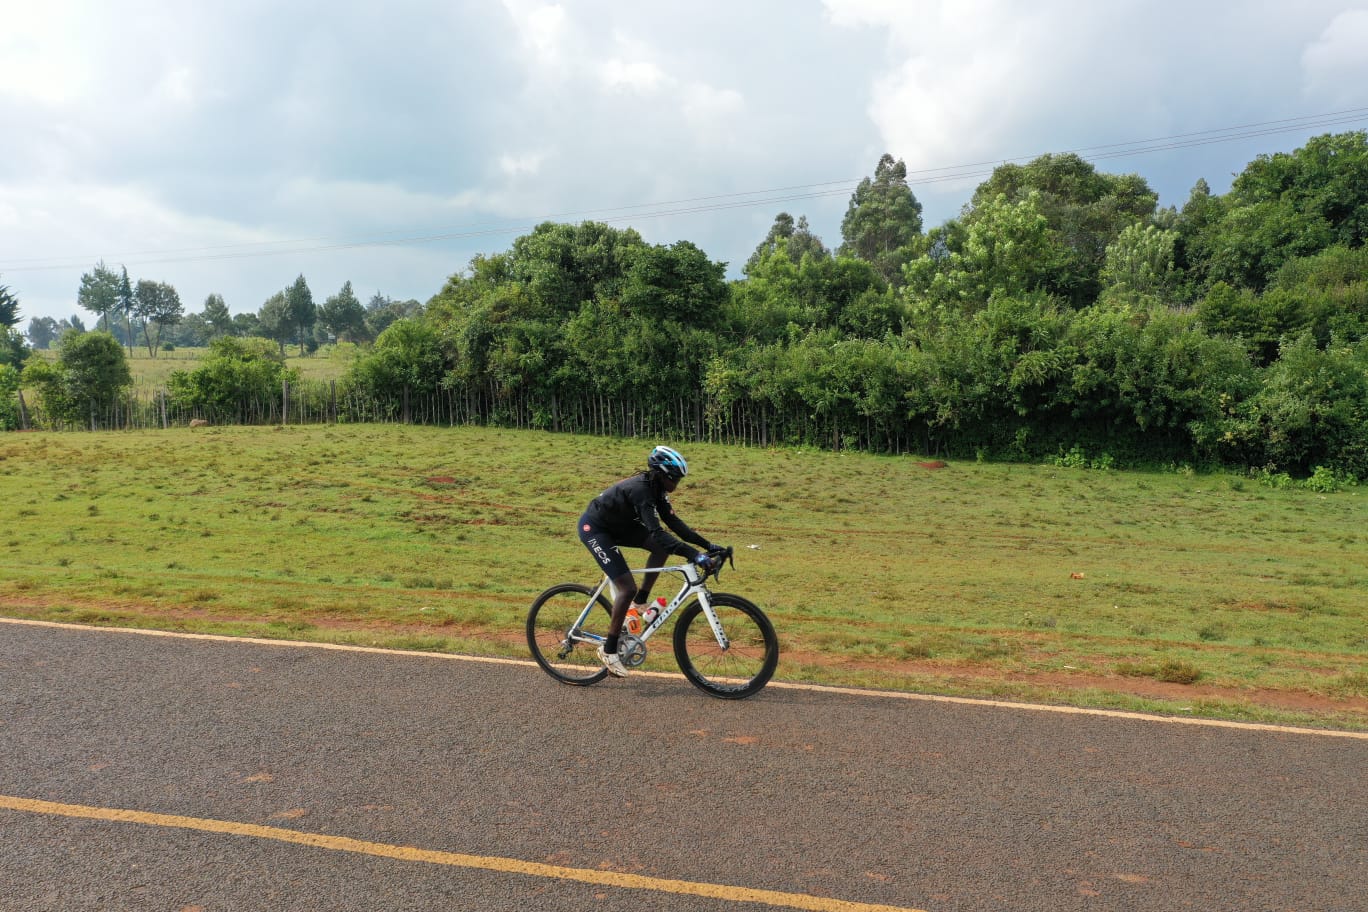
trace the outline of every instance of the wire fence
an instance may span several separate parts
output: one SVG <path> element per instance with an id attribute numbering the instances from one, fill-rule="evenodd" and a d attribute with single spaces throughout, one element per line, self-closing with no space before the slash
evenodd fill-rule
<path id="1" fill-rule="evenodd" d="M 385 423 L 440 426 L 473 425 L 542 430 L 603 436 L 650 437 L 759 446 L 810 445 L 828 449 L 865 449 L 909 453 L 917 443 L 905 428 L 891 428 L 878 421 L 842 422 L 814 415 L 802 406 L 779 407 L 748 398 L 728 403 L 711 402 L 704 394 L 665 401 L 627 399 L 584 392 L 551 395 L 504 388 L 492 381 L 460 387 L 406 388 L 386 397 L 338 380 L 284 382 L 277 395 L 247 397 L 213 407 L 180 405 L 164 388 L 134 388 L 103 404 L 93 405 L 80 421 L 63 420 L 49 413 L 35 393 L 17 394 L 20 430 L 148 430 L 210 425 L 291 425 Z"/>

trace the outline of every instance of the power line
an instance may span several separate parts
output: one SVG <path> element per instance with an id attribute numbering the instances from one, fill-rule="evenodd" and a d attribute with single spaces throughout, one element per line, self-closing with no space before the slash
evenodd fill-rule
<path id="1" fill-rule="evenodd" d="M 352 241 L 328 236 L 205 247 L 154 250 L 102 256 L 37 258 L 13 261 L 0 267 L 0 273 L 63 270 L 82 267 L 97 258 L 115 261 L 136 260 L 133 265 L 218 261 L 374 247 L 407 246 L 526 232 L 543 222 L 571 218 L 581 220 L 597 216 L 600 221 L 617 222 L 695 214 L 788 203 L 852 194 L 862 177 L 799 185 L 604 208 L 557 213 L 540 217 L 435 229 L 431 232 L 393 231 Z M 1157 138 L 1085 147 L 1069 151 L 1088 161 L 1115 159 L 1368 121 L 1368 106 L 1337 111 L 1171 135 Z M 1037 159 L 1040 154 L 908 171 L 909 187 L 962 181 L 989 176 L 998 166 Z"/>

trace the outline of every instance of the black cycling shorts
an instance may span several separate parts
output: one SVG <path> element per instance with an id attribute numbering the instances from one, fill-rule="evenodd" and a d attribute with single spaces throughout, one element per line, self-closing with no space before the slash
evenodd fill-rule
<path id="1" fill-rule="evenodd" d="M 614 579 L 631 572 L 628 564 L 620 550 L 620 546 L 627 546 L 649 549 L 646 531 L 643 526 L 640 537 L 620 541 L 607 531 L 596 525 L 592 517 L 586 514 L 580 517 L 578 525 L 579 538 L 592 555 L 609 578 Z"/>

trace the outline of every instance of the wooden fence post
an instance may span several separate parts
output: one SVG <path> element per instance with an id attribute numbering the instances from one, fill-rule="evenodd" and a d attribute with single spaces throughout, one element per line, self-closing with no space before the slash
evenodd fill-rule
<path id="1" fill-rule="evenodd" d="M 20 419 L 20 423 L 21 429 L 25 431 L 29 430 L 29 425 L 26 404 L 23 396 L 22 389 L 17 391 Z"/>
<path id="2" fill-rule="evenodd" d="M 282 379 L 282 417 L 281 424 L 284 425 L 288 424 L 289 399 L 290 385 L 288 379 Z"/>

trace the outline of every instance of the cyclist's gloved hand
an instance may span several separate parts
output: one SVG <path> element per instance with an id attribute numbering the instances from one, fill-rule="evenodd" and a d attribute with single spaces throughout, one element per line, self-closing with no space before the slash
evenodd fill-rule
<path id="1" fill-rule="evenodd" d="M 699 553 L 693 557 L 693 562 L 706 570 L 712 569 L 714 562 L 712 557 L 707 553 Z"/>

